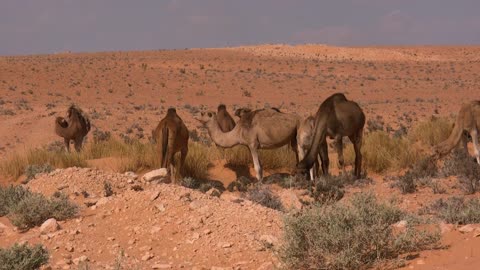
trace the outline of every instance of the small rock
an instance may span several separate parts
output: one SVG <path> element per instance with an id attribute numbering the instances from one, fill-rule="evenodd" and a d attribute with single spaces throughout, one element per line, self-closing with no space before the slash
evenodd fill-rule
<path id="1" fill-rule="evenodd" d="M 69 252 L 73 252 L 74 250 L 73 244 L 72 246 L 70 243 L 67 243 L 65 247 L 65 250 Z"/>
<path id="2" fill-rule="evenodd" d="M 79 263 L 88 261 L 88 257 L 84 255 L 82 256 L 81 256 L 77 258 L 76 257 L 73 261 L 73 263 L 76 265 L 80 264 Z"/>
<path id="3" fill-rule="evenodd" d="M 204 236 L 205 235 L 208 235 L 212 233 L 213 232 L 209 229 L 207 229 L 203 231 Z"/>
<path id="4" fill-rule="evenodd" d="M 467 224 L 467 225 L 461 227 L 457 230 L 463 233 L 469 233 L 475 230 L 475 226 L 471 224 Z"/>
<path id="5" fill-rule="evenodd" d="M 150 231 L 151 234 L 155 234 L 159 232 L 160 230 L 161 232 L 161 227 L 155 226 L 154 225 Z"/>
<path id="6" fill-rule="evenodd" d="M 164 212 L 165 210 L 165 206 L 161 203 L 160 203 L 155 206 L 157 209 L 158 210 L 161 212 Z"/>
<path id="7" fill-rule="evenodd" d="M 406 220 L 402 220 L 398 222 L 392 225 L 397 228 L 402 229 L 406 228 L 407 224 L 407 221 Z"/>
<path id="8" fill-rule="evenodd" d="M 152 264 L 152 269 L 169 269 L 173 267 L 169 264 L 154 264 L 153 266 Z"/>
<path id="9" fill-rule="evenodd" d="M 420 265 L 424 265 L 425 263 L 425 261 L 421 259 L 417 260 L 416 264 Z"/>
<path id="10" fill-rule="evenodd" d="M 103 197 L 97 200 L 99 201 L 96 202 L 96 206 L 98 206 L 105 205 L 110 199 L 110 197 Z"/>
<path id="11" fill-rule="evenodd" d="M 166 168 L 162 168 L 160 169 L 154 170 L 149 172 L 144 175 L 143 175 L 142 179 L 147 182 L 151 182 L 152 181 L 161 179 L 166 177 L 168 173 Z"/>
<path id="12" fill-rule="evenodd" d="M 159 197 L 160 193 L 159 191 L 156 191 L 152 192 L 152 193 L 150 197 L 150 200 L 153 201 L 157 199 Z"/>
<path id="13" fill-rule="evenodd" d="M 271 235 L 263 235 L 260 237 L 260 241 L 267 245 L 269 247 L 271 247 L 277 244 L 278 240 L 277 238 Z"/>
<path id="14" fill-rule="evenodd" d="M 147 252 L 144 256 L 141 257 L 142 261 L 147 261 L 153 258 L 155 256 L 152 254 Z"/>
<path id="15" fill-rule="evenodd" d="M 60 229 L 60 227 L 56 220 L 57 219 L 51 218 L 47 220 L 41 225 L 40 230 L 41 233 L 49 233 L 54 232 Z"/>
<path id="16" fill-rule="evenodd" d="M 230 248 L 234 245 L 231 243 L 222 243 L 219 245 L 223 248 Z"/>
<path id="17" fill-rule="evenodd" d="M 196 201 L 192 201 L 189 205 L 189 208 L 193 210 L 197 209 L 203 206 L 203 203 L 201 201 L 195 200 Z"/>
<path id="18" fill-rule="evenodd" d="M 124 175 L 134 180 L 138 179 L 138 175 L 133 172 L 129 171 L 128 171 L 124 173 Z"/>
<path id="19" fill-rule="evenodd" d="M 220 197 L 221 193 L 218 189 L 214 188 L 209 189 L 206 193 L 207 195 L 215 197 Z"/>

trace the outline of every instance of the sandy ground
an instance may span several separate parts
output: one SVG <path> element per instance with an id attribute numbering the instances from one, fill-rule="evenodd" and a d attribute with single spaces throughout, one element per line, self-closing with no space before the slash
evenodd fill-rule
<path id="1" fill-rule="evenodd" d="M 395 132 L 400 126 L 408 127 L 433 115 L 452 116 L 457 113 L 462 102 L 480 98 L 480 47 L 381 47 L 343 48 L 318 45 L 289 46 L 283 45 L 264 45 L 238 48 L 132 52 L 118 52 L 0 57 L 0 160 L 12 153 L 59 141 L 53 130 L 54 117 L 64 114 L 69 103 L 76 102 L 89 114 L 95 129 L 111 131 L 115 136 L 126 135 L 146 141 L 152 130 L 170 106 L 175 107 L 190 129 L 199 129 L 193 117 L 200 109 L 215 109 L 219 103 L 225 103 L 231 113 L 235 107 L 247 106 L 253 108 L 276 107 L 305 116 L 315 113 L 323 99 L 335 92 L 345 92 L 348 98 L 359 102 L 369 119 L 380 119 Z M 128 263 L 136 263 L 149 269 L 154 265 L 169 265 L 173 268 L 231 267 L 245 269 L 269 269 L 279 264 L 274 251 L 258 247 L 261 235 L 281 239 L 281 214 L 257 205 L 233 202 L 226 196 L 220 199 L 170 186 L 146 186 L 143 192 L 134 192 L 121 176 L 109 175 L 118 186 L 118 194 L 97 209 L 85 208 L 78 219 L 61 223 L 62 231 L 52 236 L 41 236 L 37 228 L 25 233 L 16 232 L 5 218 L 0 219 L 8 228 L 0 245 L 5 246 L 17 241 L 41 242 L 54 251 L 51 265 L 66 268 L 69 262 L 85 254 L 98 267 L 110 267 L 120 250 L 126 250 Z M 419 253 L 419 257 L 409 262 L 405 269 L 480 269 L 480 238 L 451 229 L 443 234 L 443 240 L 450 248 Z M 374 184 L 346 190 L 348 194 L 371 189 L 382 198 L 400 197 L 402 208 L 413 212 L 437 198 L 461 194 L 454 179 L 443 179 L 448 192 L 439 196 L 426 187 L 411 195 L 402 195 L 383 179 L 388 175 L 373 175 Z M 234 172 L 223 167 L 220 161 L 211 171 L 212 178 L 230 181 L 235 178 Z M 47 177 L 49 184 L 38 187 L 32 182 L 31 187 L 48 194 L 64 184 L 55 175 Z M 80 189 L 96 178 L 89 173 L 72 170 L 66 173 L 84 175 L 71 188 Z M 159 189 L 160 201 L 151 201 L 149 195 Z M 192 202 L 208 205 L 208 211 L 193 207 Z M 198 218 L 211 219 L 212 223 L 195 224 Z M 74 252 L 64 250 L 67 243 L 75 243 Z M 83 199 L 70 190 L 70 196 L 82 204 Z M 110 161 L 101 161 L 100 167 L 108 170 Z M 192 201 L 184 200 L 182 194 L 191 193 Z M 164 212 L 158 210 L 157 203 L 163 203 Z M 0 178 L 0 183 L 9 183 L 11 179 Z M 148 252 L 154 257 L 142 261 Z M 100 254 L 96 246 L 103 247 Z"/>

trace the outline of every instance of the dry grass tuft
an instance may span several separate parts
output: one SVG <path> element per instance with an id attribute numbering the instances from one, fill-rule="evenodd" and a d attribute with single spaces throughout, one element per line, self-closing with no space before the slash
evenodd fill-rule
<path id="1" fill-rule="evenodd" d="M 453 128 L 452 123 L 448 118 L 431 117 L 431 118 L 425 121 L 420 122 L 416 124 L 409 134 L 409 138 L 413 141 L 419 141 L 423 144 L 431 147 L 436 145 L 448 138 Z"/>

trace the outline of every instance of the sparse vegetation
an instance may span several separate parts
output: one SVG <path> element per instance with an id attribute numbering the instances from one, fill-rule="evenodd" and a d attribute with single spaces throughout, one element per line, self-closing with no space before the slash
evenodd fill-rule
<path id="1" fill-rule="evenodd" d="M 359 193 L 354 196 L 349 204 L 343 203 L 338 203 L 331 205 L 315 206 L 297 216 L 289 216 L 285 218 L 285 243 L 281 253 L 281 257 L 288 268 L 297 269 L 361 269 L 369 267 L 383 260 L 396 259 L 403 253 L 417 251 L 430 248 L 436 244 L 440 237 L 438 233 L 429 233 L 425 231 L 420 231 L 411 226 L 407 226 L 405 231 L 394 233 L 391 225 L 405 218 L 405 213 L 392 204 L 379 202 L 374 195 Z"/>
<path id="2" fill-rule="evenodd" d="M 26 177 L 24 184 L 27 183 L 37 175 L 37 174 L 42 173 L 48 173 L 52 171 L 54 169 L 50 164 L 46 163 L 42 165 L 35 165 L 37 164 L 29 165 L 27 166 L 24 173 Z"/>
<path id="3" fill-rule="evenodd" d="M 41 245 L 36 245 L 31 247 L 26 244 L 15 244 L 8 248 L 0 248 L 0 270 L 22 270 L 39 269 L 43 265 L 47 263 L 49 259 L 48 251 Z"/>
<path id="4" fill-rule="evenodd" d="M 480 201 L 477 197 L 466 201 L 463 197 L 451 197 L 447 199 L 439 199 L 429 206 L 421 209 L 420 213 L 427 214 L 432 214 L 437 216 L 446 222 L 456 224 L 461 224 L 480 223 Z"/>
<path id="5" fill-rule="evenodd" d="M 480 167 L 469 154 L 464 151 L 465 150 L 455 149 L 446 160 L 443 167 L 442 171 L 445 176 L 450 176 L 454 175 L 458 177 L 460 185 L 466 194 L 472 194 L 478 191 L 480 182 Z"/>
<path id="6" fill-rule="evenodd" d="M 408 139 L 404 138 L 392 138 L 388 133 L 381 131 L 375 131 L 364 135 L 364 138 L 362 146 L 362 151 L 364 159 L 364 163 L 367 168 L 375 172 L 382 172 L 393 169 L 405 168 L 414 163 L 421 158 L 421 154 L 414 148 Z M 347 164 L 353 164 L 355 155 L 352 147 L 345 148 L 345 159 Z"/>
<path id="7" fill-rule="evenodd" d="M 261 185 L 256 185 L 255 187 L 247 192 L 246 197 L 249 200 L 269 208 L 277 210 L 282 211 L 284 208 L 278 196 L 273 193 L 267 186 Z"/>
<path id="8" fill-rule="evenodd" d="M 296 164 L 295 155 L 288 145 L 277 149 L 259 149 L 259 159 L 262 165 L 262 169 L 265 169 L 293 168 Z M 223 150 L 223 156 L 227 163 L 228 164 L 234 167 L 247 166 L 252 166 L 253 164 L 252 157 L 248 148 L 244 146 L 235 146 L 235 147 Z"/>
<path id="9" fill-rule="evenodd" d="M 64 220 L 75 216 L 78 211 L 78 208 L 75 204 L 71 203 L 65 195 L 57 192 L 49 199 L 39 193 L 34 193 L 20 186 L 11 186 L 4 188 L 0 186 L 0 203 L 1 201 L 0 216 L 7 215 L 14 225 L 23 230 L 40 225 L 49 218 L 54 218 L 58 220 Z"/>
<path id="10" fill-rule="evenodd" d="M 451 132 L 453 127 L 451 122 L 446 118 L 431 117 L 431 118 L 425 121 L 420 122 L 416 124 L 409 134 L 409 137 L 414 141 L 419 141 L 428 146 L 434 146 L 443 141 L 447 139 Z"/>

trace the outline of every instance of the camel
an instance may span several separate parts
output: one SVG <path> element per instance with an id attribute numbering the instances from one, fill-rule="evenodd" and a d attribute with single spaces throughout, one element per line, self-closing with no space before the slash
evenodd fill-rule
<path id="1" fill-rule="evenodd" d="M 233 130 L 223 133 L 218 125 L 216 112 L 202 112 L 200 116 L 194 118 L 206 127 L 211 138 L 216 145 L 225 148 L 230 148 L 239 145 L 244 145 L 248 147 L 252 156 L 257 179 L 262 183 L 263 177 L 263 172 L 261 164 L 259 160 L 258 153 L 258 149 L 271 149 L 280 147 L 285 145 L 291 143 L 295 152 L 297 151 L 296 142 L 296 135 L 300 120 L 298 116 L 293 114 L 281 113 L 273 109 L 263 109 L 244 113 Z M 298 156 L 296 152 L 297 160 Z"/>
<path id="2" fill-rule="evenodd" d="M 234 115 L 240 118 L 242 118 L 242 116 L 248 113 L 252 112 L 253 111 L 249 108 L 244 107 L 242 108 L 236 109 L 234 114 L 236 114 Z M 281 112 L 279 108 L 274 107 L 269 108 L 278 112 Z"/>
<path id="3" fill-rule="evenodd" d="M 340 93 L 335 93 L 326 99 L 320 106 L 315 117 L 315 125 L 312 145 L 304 159 L 297 164 L 297 172 L 305 174 L 307 170 L 311 168 L 317 158 L 318 153 L 320 153 L 322 171 L 324 175 L 328 175 L 329 160 L 328 155 L 328 148 L 326 140 L 327 134 L 330 138 L 335 139 L 335 145 L 338 155 L 339 165 L 344 168 L 343 145 L 342 140 L 344 136 L 348 136 L 354 145 L 355 155 L 355 165 L 354 174 L 356 178 L 360 178 L 362 161 L 361 147 L 363 134 L 363 130 L 365 123 L 365 116 L 362 110 L 357 103 L 347 100 L 344 94 Z"/>
<path id="4" fill-rule="evenodd" d="M 68 108 L 66 118 L 62 117 L 56 117 L 55 124 L 55 133 L 60 137 L 64 138 L 65 147 L 67 152 L 70 152 L 70 141 L 74 140 L 74 145 L 77 152 L 81 150 L 84 138 L 87 135 L 91 128 L 91 125 L 89 119 L 77 105 L 73 104 Z"/>
<path id="5" fill-rule="evenodd" d="M 226 107 L 224 104 L 220 104 L 217 109 L 217 120 L 219 125 L 222 132 L 227 132 L 232 130 L 236 126 L 235 122 L 226 109 Z"/>
<path id="6" fill-rule="evenodd" d="M 436 157 L 441 157 L 447 154 L 454 148 L 459 144 L 460 140 L 462 140 L 464 149 L 468 154 L 467 141 L 468 137 L 466 136 L 465 131 L 469 133 L 472 139 L 474 150 L 474 155 L 478 164 L 480 164 L 480 148 L 478 142 L 478 134 L 480 127 L 480 101 L 478 100 L 476 101 L 472 101 L 468 103 L 463 104 L 458 114 L 452 131 L 449 137 L 444 141 L 440 143 L 434 147 L 434 152 Z"/>
<path id="7" fill-rule="evenodd" d="M 299 160 L 302 160 L 305 156 L 306 152 L 310 149 L 312 143 L 314 127 L 315 123 L 315 116 L 308 116 L 307 118 L 301 121 L 299 128 L 297 132 L 297 138 L 298 156 Z M 315 160 L 314 166 L 310 170 L 310 179 L 313 180 L 315 179 L 319 166 L 318 158 Z"/>
<path id="8" fill-rule="evenodd" d="M 187 128 L 182 119 L 177 114 L 175 108 L 169 108 L 166 115 L 159 123 L 152 133 L 153 141 L 157 143 L 157 149 L 160 155 L 160 163 L 162 168 L 167 168 L 174 183 L 177 181 L 177 173 L 179 176 L 183 167 L 188 151 L 188 147 L 189 133 Z M 180 161 L 177 167 L 178 172 L 175 171 L 174 156 L 177 152 L 181 153 Z"/>

